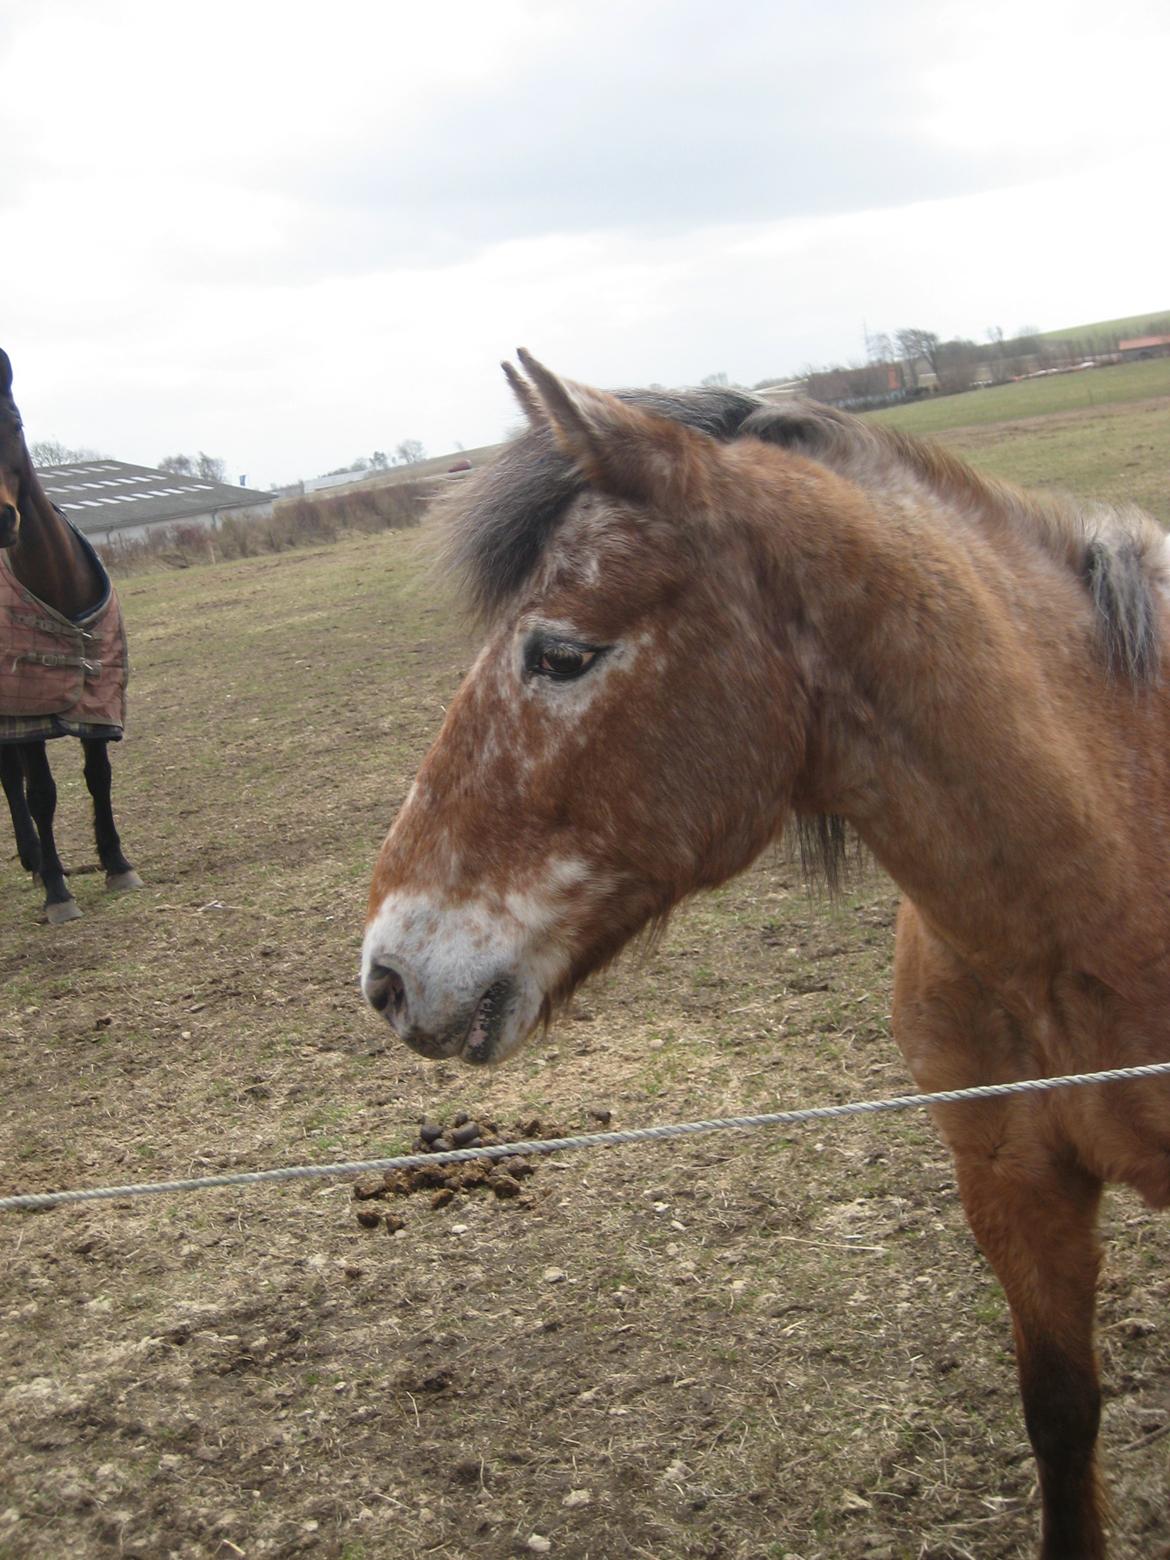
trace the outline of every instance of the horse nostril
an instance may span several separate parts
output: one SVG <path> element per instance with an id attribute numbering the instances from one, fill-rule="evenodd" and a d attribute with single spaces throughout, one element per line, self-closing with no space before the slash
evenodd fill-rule
<path id="1" fill-rule="evenodd" d="M 366 998 L 376 1011 L 396 1016 L 401 1013 L 405 1003 L 405 984 L 398 972 L 389 967 L 373 962 L 366 976 L 363 985 Z"/>

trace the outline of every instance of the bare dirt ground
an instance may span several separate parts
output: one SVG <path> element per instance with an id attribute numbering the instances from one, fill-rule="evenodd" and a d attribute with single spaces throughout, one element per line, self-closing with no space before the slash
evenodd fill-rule
<path id="1" fill-rule="evenodd" d="M 358 1203 L 348 1182 L 208 1193 L 0 1217 L 0 1556 L 54 1556 L 573 1557 L 1003 1560 L 1032 1553 L 1036 1520 L 1033 1473 L 1017 1406 L 1005 1308 L 961 1221 L 948 1160 L 918 1117 L 885 1117 L 795 1134 L 759 1132 L 541 1161 L 510 1198 L 486 1190 Z M 808 896 L 793 865 L 776 858 L 677 916 L 663 941 L 587 988 L 548 1040 L 491 1077 L 424 1063 L 397 1048 L 358 1002 L 354 975 L 372 857 L 471 651 L 418 567 L 419 535 L 356 539 L 328 549 L 128 580 L 123 591 L 135 665 L 131 736 L 114 758 L 124 840 L 148 888 L 110 900 L 94 875 L 75 880 L 84 920 L 50 930 L 7 850 L 0 868 L 0 1184 L 8 1192 L 403 1152 L 424 1117 L 590 1130 L 607 1111 L 622 1126 L 901 1093 L 909 1084 L 887 1030 L 894 890 L 876 875 L 859 879 L 834 910 Z M 1107 1395 L 1103 1444 L 1120 1560 L 1170 1557 L 1169 1226 L 1117 1193 L 1109 1201 L 1100 1335 Z M 93 860 L 74 744 L 56 746 L 64 850 L 76 866 Z"/>

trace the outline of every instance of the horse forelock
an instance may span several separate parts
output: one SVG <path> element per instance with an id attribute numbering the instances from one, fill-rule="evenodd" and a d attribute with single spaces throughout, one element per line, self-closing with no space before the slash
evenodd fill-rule
<path id="1" fill-rule="evenodd" d="M 515 598 L 531 577 L 572 503 L 587 487 L 547 429 L 529 429 L 510 440 L 495 461 L 435 508 L 442 539 L 442 564 L 461 588 L 476 618 L 490 625 Z M 616 392 L 618 398 L 723 441 L 731 440 L 762 403 L 752 394 L 731 389 L 705 388 L 690 391 L 634 390 Z"/>

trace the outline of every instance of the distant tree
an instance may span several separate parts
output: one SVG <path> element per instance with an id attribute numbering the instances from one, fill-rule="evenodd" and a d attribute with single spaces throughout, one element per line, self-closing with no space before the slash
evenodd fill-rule
<path id="1" fill-rule="evenodd" d="M 941 389 L 948 394 L 969 390 L 977 378 L 985 353 L 975 342 L 964 339 L 957 339 L 939 344 L 936 353 L 936 371 Z"/>
<path id="2" fill-rule="evenodd" d="M 399 443 L 395 449 L 395 462 L 408 465 L 422 462 L 427 458 L 425 449 L 421 442 L 415 439 L 408 439 Z"/>
<path id="3" fill-rule="evenodd" d="M 900 352 L 910 368 L 912 379 L 917 382 L 916 364 L 919 359 L 925 359 L 934 373 L 941 379 L 938 354 L 941 343 L 938 334 L 918 328 L 903 328 L 896 332 L 895 339 Z"/>
<path id="4" fill-rule="evenodd" d="M 98 452 L 92 449 L 81 447 L 69 447 L 55 440 L 34 441 L 29 447 L 29 453 L 34 467 L 49 467 L 102 458 Z"/>
<path id="5" fill-rule="evenodd" d="M 373 470 L 384 470 L 388 468 L 389 464 L 389 460 L 385 452 L 376 449 L 372 454 L 369 461 L 369 468 Z"/>
<path id="6" fill-rule="evenodd" d="M 987 353 L 987 366 L 993 381 L 1000 384 L 1011 379 L 1011 359 L 1014 349 L 1001 326 L 987 328 L 985 335 L 988 344 Z"/>
<path id="7" fill-rule="evenodd" d="M 99 452 L 91 448 L 67 446 L 58 441 L 50 440 L 33 441 L 28 448 L 33 465 L 38 467 L 60 465 L 100 458 Z"/>
<path id="8" fill-rule="evenodd" d="M 205 481 L 223 483 L 226 479 L 225 462 L 200 450 L 195 457 L 180 453 L 166 457 L 158 462 L 158 469 L 180 476 L 197 477 Z"/>
<path id="9" fill-rule="evenodd" d="M 719 388 L 728 387 L 730 382 L 726 372 L 718 371 L 720 372 L 711 373 L 703 377 L 700 383 L 703 387 Z"/>

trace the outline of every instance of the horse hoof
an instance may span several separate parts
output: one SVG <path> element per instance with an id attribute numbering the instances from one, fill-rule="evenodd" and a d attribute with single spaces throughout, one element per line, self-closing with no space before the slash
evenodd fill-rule
<path id="1" fill-rule="evenodd" d="M 71 898 L 63 902 L 46 905 L 45 912 L 48 923 L 52 925 L 61 925 L 81 917 L 82 913 L 75 900 Z"/>
<path id="2" fill-rule="evenodd" d="M 106 881 L 107 890 L 115 892 L 127 891 L 142 888 L 144 885 L 142 880 L 135 870 L 131 869 L 123 873 L 107 874 Z"/>

